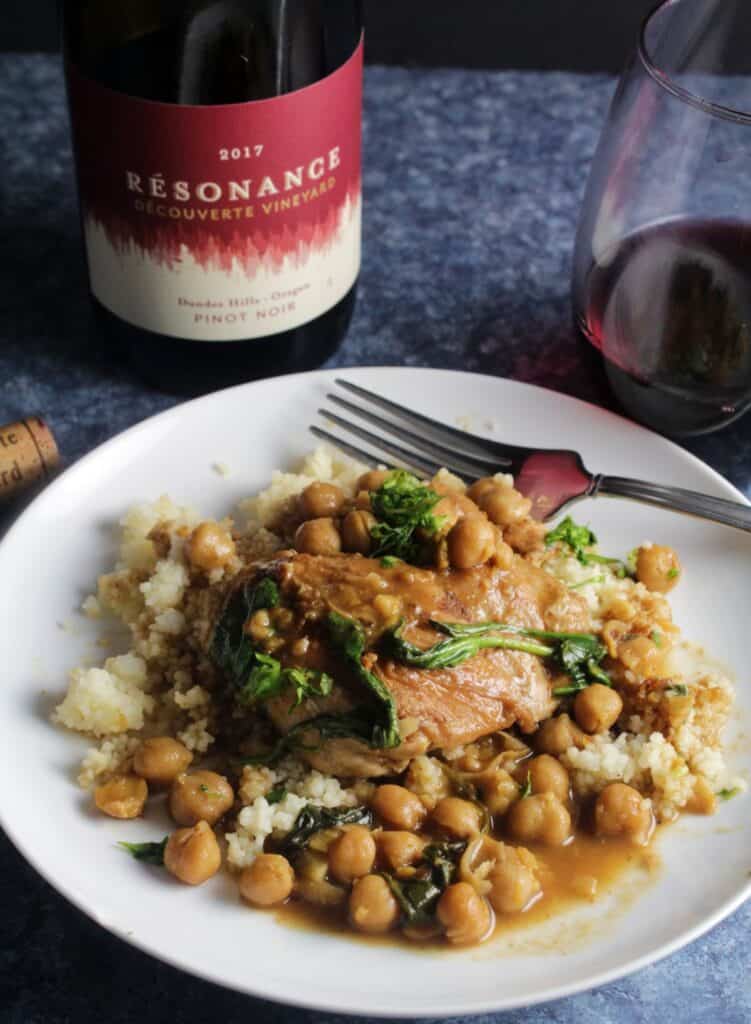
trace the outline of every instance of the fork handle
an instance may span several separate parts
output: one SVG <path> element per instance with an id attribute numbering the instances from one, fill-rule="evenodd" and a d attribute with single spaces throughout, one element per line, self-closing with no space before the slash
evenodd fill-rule
<path id="1" fill-rule="evenodd" d="M 627 498 L 721 523 L 739 529 L 751 532 L 751 507 L 739 503 L 713 497 L 681 488 L 661 485 L 627 478 L 603 475 L 598 475 L 590 492 L 591 496 L 603 495 Z"/>

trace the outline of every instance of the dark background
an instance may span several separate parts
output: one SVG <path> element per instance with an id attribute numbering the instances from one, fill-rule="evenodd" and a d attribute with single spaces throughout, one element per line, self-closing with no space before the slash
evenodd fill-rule
<path id="1" fill-rule="evenodd" d="M 654 0 L 365 0 L 368 60 L 375 63 L 483 68 L 532 68 L 619 72 L 635 39 L 641 19 L 654 4 Z M 57 49 L 56 0 L 1 0 L 0 50 L 28 51 Z"/>

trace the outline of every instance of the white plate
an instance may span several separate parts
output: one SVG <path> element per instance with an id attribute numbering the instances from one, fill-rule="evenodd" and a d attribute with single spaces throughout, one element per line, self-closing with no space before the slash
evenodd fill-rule
<path id="1" fill-rule="evenodd" d="M 67 670 L 93 653 L 94 628 L 75 614 L 97 575 L 114 563 L 114 525 L 128 506 L 166 492 L 212 514 L 225 514 L 236 500 L 264 486 L 273 468 L 287 465 L 313 445 L 307 430 L 334 376 L 324 372 L 276 379 L 229 390 L 172 409 L 129 430 L 78 462 L 30 506 L 0 545 L 0 625 L 5 663 L 0 704 L 6 739 L 0 746 L 0 819 L 18 849 L 56 889 L 107 929 L 155 956 L 202 977 L 262 997 L 331 1011 L 402 1016 L 465 1014 L 508 1008 L 563 996 L 616 978 L 679 948 L 727 915 L 749 894 L 746 798 L 727 802 L 714 819 L 690 818 L 667 832 L 660 845 L 664 866 L 659 878 L 638 897 L 624 889 L 605 902 L 535 933 L 522 932 L 471 952 L 425 953 L 287 928 L 268 915 L 243 908 L 230 881 L 222 877 L 191 891 L 132 861 L 114 846 L 118 839 L 160 838 L 164 825 L 156 810 L 147 821 L 118 822 L 90 813 L 88 799 L 74 786 L 75 765 L 86 743 L 49 725 L 47 715 L 63 688 Z M 671 443 L 609 413 L 558 394 L 497 378 L 435 370 L 379 368 L 348 370 L 341 375 L 450 423 L 469 416 L 475 430 L 523 444 L 575 447 L 591 470 L 642 477 L 738 499 L 740 494 L 711 470 Z M 684 581 L 674 594 L 675 616 L 687 633 L 741 672 L 747 663 L 751 536 L 629 503 L 604 498 L 576 506 L 576 517 L 592 524 L 607 551 L 623 553 L 646 538 L 674 543 L 685 564 Z M 751 753 L 737 726 L 733 755 L 736 768 L 748 775 Z M 751 698 L 745 678 L 739 678 L 739 723 L 747 717 Z M 224 480 L 211 468 L 217 462 L 227 462 L 233 474 Z"/>

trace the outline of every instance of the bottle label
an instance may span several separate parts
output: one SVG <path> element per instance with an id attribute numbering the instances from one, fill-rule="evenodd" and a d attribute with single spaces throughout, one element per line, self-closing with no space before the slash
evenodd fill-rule
<path id="1" fill-rule="evenodd" d="M 228 341 L 268 336 L 306 324 L 334 306 L 353 286 L 360 267 L 362 41 L 350 59 L 336 71 L 309 87 L 268 100 L 213 106 L 188 106 L 148 101 L 115 92 L 86 78 L 72 66 L 67 69 L 84 231 L 92 293 L 107 309 L 133 325 L 173 337 L 206 341 Z"/>

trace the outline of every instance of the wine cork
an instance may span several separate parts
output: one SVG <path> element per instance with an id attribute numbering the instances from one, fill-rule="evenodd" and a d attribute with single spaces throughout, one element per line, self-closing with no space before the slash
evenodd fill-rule
<path id="1" fill-rule="evenodd" d="M 47 482 L 59 466 L 60 460 L 57 444 L 51 431 L 42 418 L 33 416 L 11 424 L 0 427 L 0 501 L 5 501 L 33 485 Z"/>

